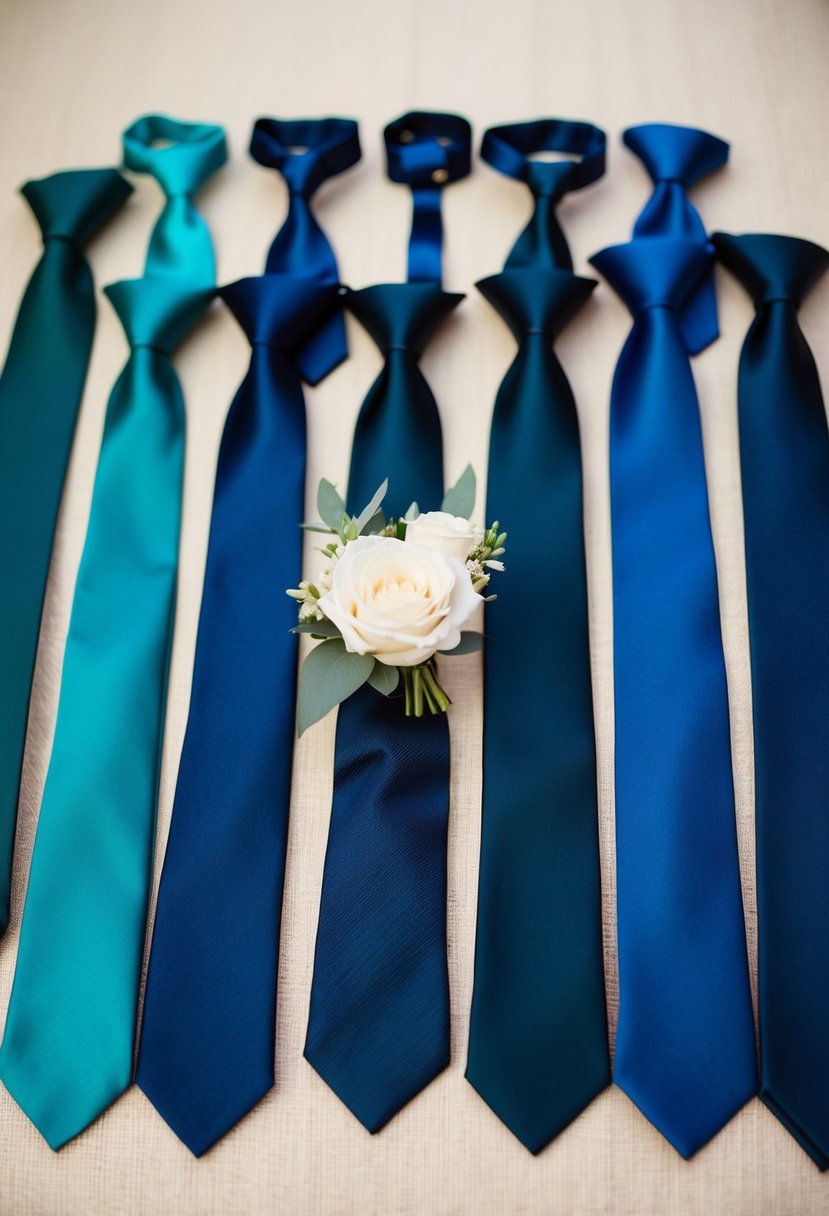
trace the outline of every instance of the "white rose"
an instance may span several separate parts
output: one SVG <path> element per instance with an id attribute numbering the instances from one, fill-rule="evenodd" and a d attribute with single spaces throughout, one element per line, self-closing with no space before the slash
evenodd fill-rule
<path id="1" fill-rule="evenodd" d="M 319 599 L 319 608 L 340 629 L 347 651 L 372 655 L 382 663 L 393 666 L 412 666 L 425 662 L 438 650 L 450 650 L 459 644 L 461 627 L 482 602 L 473 590 L 468 572 L 460 561 L 426 545 L 403 542 L 391 537 L 366 536 L 349 543 L 334 568 L 331 590 Z"/>
<path id="2" fill-rule="evenodd" d="M 452 557 L 464 562 L 476 543 L 475 530 L 468 520 L 442 511 L 425 512 L 407 524 L 406 540 L 438 550 L 448 557 Z"/>

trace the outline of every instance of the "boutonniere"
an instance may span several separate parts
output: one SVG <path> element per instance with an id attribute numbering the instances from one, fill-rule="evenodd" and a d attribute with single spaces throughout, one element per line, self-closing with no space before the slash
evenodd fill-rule
<path id="1" fill-rule="evenodd" d="M 286 593 L 298 602 L 298 623 L 292 632 L 309 634 L 320 643 L 310 651 L 300 669 L 298 693 L 298 731 L 299 735 L 367 682 L 386 697 L 398 693 L 406 716 L 445 712 L 450 702 L 438 679 L 436 656 L 468 654 L 482 647 L 482 634 L 462 629 L 482 602 L 496 598 L 485 594 L 493 572 L 502 571 L 506 537 L 497 521 L 484 530 L 470 523 L 476 484 L 473 469 L 469 466 L 437 510 L 422 513 L 414 503 L 401 519 L 386 518 L 382 506 L 389 482 L 384 482 L 365 509 L 356 516 L 349 515 L 335 487 L 324 479 L 320 484 L 317 503 L 322 523 L 303 525 L 306 529 L 333 537 L 322 549 L 323 565 L 315 582 L 304 581 Z"/>

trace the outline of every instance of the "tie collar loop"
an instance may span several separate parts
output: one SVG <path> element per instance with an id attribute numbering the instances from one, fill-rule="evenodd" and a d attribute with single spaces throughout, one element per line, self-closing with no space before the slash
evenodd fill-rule
<path id="1" fill-rule="evenodd" d="M 249 151 L 253 159 L 263 166 L 275 169 L 282 174 L 291 193 L 309 198 L 324 181 L 350 168 L 360 160 L 361 152 L 357 122 L 351 119 L 337 117 L 289 120 L 263 117 L 256 120 L 252 133 Z"/>
<path id="2" fill-rule="evenodd" d="M 557 199 L 570 191 L 580 189 L 598 180 L 605 173 L 606 153 L 606 135 L 601 129 L 588 122 L 551 118 L 491 127 L 484 134 L 481 147 L 481 158 L 499 172 L 526 183 L 536 196 L 543 195 Z M 557 152 L 578 157 L 573 161 L 543 162 L 534 161 L 529 158 L 541 152 Z"/>
<path id="3" fill-rule="evenodd" d="M 454 114 L 415 111 L 406 113 L 386 126 L 384 133 L 388 176 L 393 181 L 414 187 L 443 186 L 467 176 L 471 168 L 471 126 L 465 118 Z"/>
<path id="4" fill-rule="evenodd" d="M 167 197 L 194 194 L 204 182 L 226 162 L 228 156 L 224 128 L 213 124 L 183 122 L 162 114 L 149 114 L 138 119 L 123 133 L 124 165 L 133 171 L 149 173 L 155 177 Z"/>

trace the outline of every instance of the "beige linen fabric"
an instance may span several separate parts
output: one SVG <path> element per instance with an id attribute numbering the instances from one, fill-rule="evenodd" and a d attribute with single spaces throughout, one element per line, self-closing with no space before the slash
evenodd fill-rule
<path id="1" fill-rule="evenodd" d="M 829 111 L 829 11 L 824 0 L 510 0 L 0 0 L 0 267 L 0 331 L 5 337 L 39 249 L 36 227 L 14 189 L 25 179 L 64 168 L 116 163 L 122 127 L 147 109 L 227 124 L 232 160 L 199 197 L 215 236 L 221 281 L 258 273 L 285 208 L 285 188 L 246 156 L 253 118 L 340 113 L 360 118 L 365 155 L 360 165 L 318 192 L 319 215 L 337 249 L 344 279 L 356 286 L 404 276 L 410 194 L 385 178 L 380 135 L 383 123 L 409 107 L 457 109 L 471 117 L 478 137 L 488 124 L 550 114 L 590 119 L 608 129 L 608 176 L 562 204 L 562 219 L 580 272 L 590 252 L 625 238 L 650 189 L 642 167 L 618 143 L 623 126 L 652 119 L 702 125 L 732 141 L 732 164 L 697 188 L 694 198 L 712 228 L 791 232 L 829 245 L 826 154 Z M 609 1090 L 538 1160 L 532 1160 L 462 1079 L 472 974 L 480 794 L 480 662 L 472 655 L 446 664 L 453 746 L 449 911 L 453 1066 L 376 1138 L 369 1137 L 301 1058 L 331 789 L 333 719 L 310 731 L 297 748 L 281 953 L 276 1090 L 201 1163 L 192 1158 L 135 1089 L 77 1141 L 55 1156 L 0 1087 L 0 1216 L 267 1216 L 422 1216 L 532 1214 L 592 1216 L 804 1216 L 829 1210 L 829 1183 L 757 1100 L 690 1164 L 682 1161 L 619 1091 Z M 720 274 L 722 339 L 694 362 L 702 408 L 728 667 L 744 892 L 754 975 L 755 906 L 752 870 L 752 745 L 735 392 L 738 351 L 753 311 L 742 289 Z M 558 344 L 579 404 L 583 433 L 600 796 L 607 974 L 612 1020 L 617 993 L 614 938 L 610 554 L 607 470 L 608 399 L 614 364 L 630 322 L 623 306 L 603 285 Z M 121 327 L 104 299 L 60 521 L 34 687 L 17 848 L 12 927 L 0 949 L 0 1022 L 5 1016 L 31 848 L 54 726 L 62 655 L 108 393 L 126 355 Z M 216 454 L 225 411 L 247 366 L 249 345 L 219 304 L 176 359 L 186 393 L 189 427 L 180 587 L 162 780 L 156 878 L 160 872 L 187 712 Z M 484 490 L 488 425 L 494 393 L 515 349 L 503 324 L 473 290 L 425 355 L 424 368 L 441 406 L 450 480 L 471 460 Z M 498 268 L 531 209 L 528 192 L 476 161 L 473 175 L 446 192 L 446 286 L 461 291 Z M 349 321 L 352 358 L 307 397 L 310 423 L 309 515 L 321 474 L 344 484 L 355 413 L 380 361 L 366 334 Z M 139 274 L 161 195 L 142 177 L 132 202 L 90 249 L 97 285 Z M 829 280 L 805 305 L 801 320 L 829 386 Z"/>

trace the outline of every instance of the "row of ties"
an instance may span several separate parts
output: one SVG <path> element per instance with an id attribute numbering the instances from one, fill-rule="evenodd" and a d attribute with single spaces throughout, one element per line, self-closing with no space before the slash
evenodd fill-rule
<path id="1" fill-rule="evenodd" d="M 611 405 L 617 849 L 620 1010 L 614 1079 L 683 1155 L 691 1156 L 757 1091 L 823 1169 L 829 1152 L 829 1009 L 822 927 L 829 834 L 822 810 L 829 648 L 820 608 L 829 580 L 829 441 L 816 367 L 797 323 L 797 306 L 829 262 L 818 245 L 784 236 L 714 237 L 720 257 L 745 283 L 758 309 L 740 361 L 739 400 L 756 753 L 761 1069 L 758 1083 L 737 857 L 726 688 L 698 409 L 688 357 L 718 336 L 709 242 L 684 189 L 727 160 L 727 144 L 701 131 L 651 124 L 624 134 L 656 184 L 631 241 L 591 259 L 630 306 L 635 323 L 616 370 Z M 305 421 L 300 378 L 315 384 L 346 355 L 335 258 L 307 203 L 317 185 L 359 159 L 356 123 L 333 119 L 257 122 L 250 151 L 285 176 L 292 201 L 262 276 L 219 289 L 253 344 L 251 367 L 228 413 L 218 465 L 190 707 L 152 945 L 136 1080 L 178 1135 L 200 1155 L 272 1088 L 276 974 L 290 783 L 296 653 L 283 588 L 297 579 L 301 540 L 283 525 L 304 510 Z M 526 501 L 545 503 L 551 530 L 542 556 L 534 534 L 510 531 L 510 576 L 486 622 L 483 827 L 475 972 L 467 1077 L 503 1121 L 536 1153 L 610 1082 L 602 959 L 594 733 L 588 641 L 579 430 L 574 400 L 551 343 L 596 285 L 575 275 L 555 204 L 604 172 L 604 135 L 590 124 L 545 120 L 488 130 L 481 153 L 493 166 L 529 184 L 537 204 L 503 271 L 478 285 L 514 331 L 519 350 L 494 403 L 488 513 L 519 519 Z M 54 1148 L 75 1136 L 130 1085 L 176 577 L 183 445 L 183 400 L 169 355 L 215 295 L 213 247 L 192 195 L 226 157 L 222 129 L 147 116 L 125 132 L 125 165 L 154 174 L 168 198 L 151 240 L 144 278 L 107 288 L 132 349 L 110 401 L 64 661 L 57 726 L 31 868 L 0 1077 Z M 449 752 L 446 718 L 411 722 L 368 686 L 342 706 L 305 1056 L 369 1130 L 377 1130 L 449 1063 L 449 1013 L 445 922 Z M 23 188 L 43 230 L 46 250 L 24 297 L 0 386 L 0 559 L 4 575 L 0 764 L 4 922 L 28 699 L 54 524 L 94 328 L 94 293 L 82 245 L 130 192 L 115 170 L 60 174 Z M 429 337 L 462 298 L 441 291 L 441 187 L 470 171 L 470 127 L 457 116 L 413 113 L 386 128 L 390 176 L 414 190 L 408 282 L 346 293 L 345 301 L 387 356 L 358 417 L 348 495 L 358 505 L 390 474 L 395 508 L 439 501 L 443 486 L 440 416 L 416 363 Z M 514 618 L 526 616 L 528 586 L 547 609 L 528 648 L 514 646 Z M 534 161 L 540 151 L 568 152 L 574 161 Z"/>

